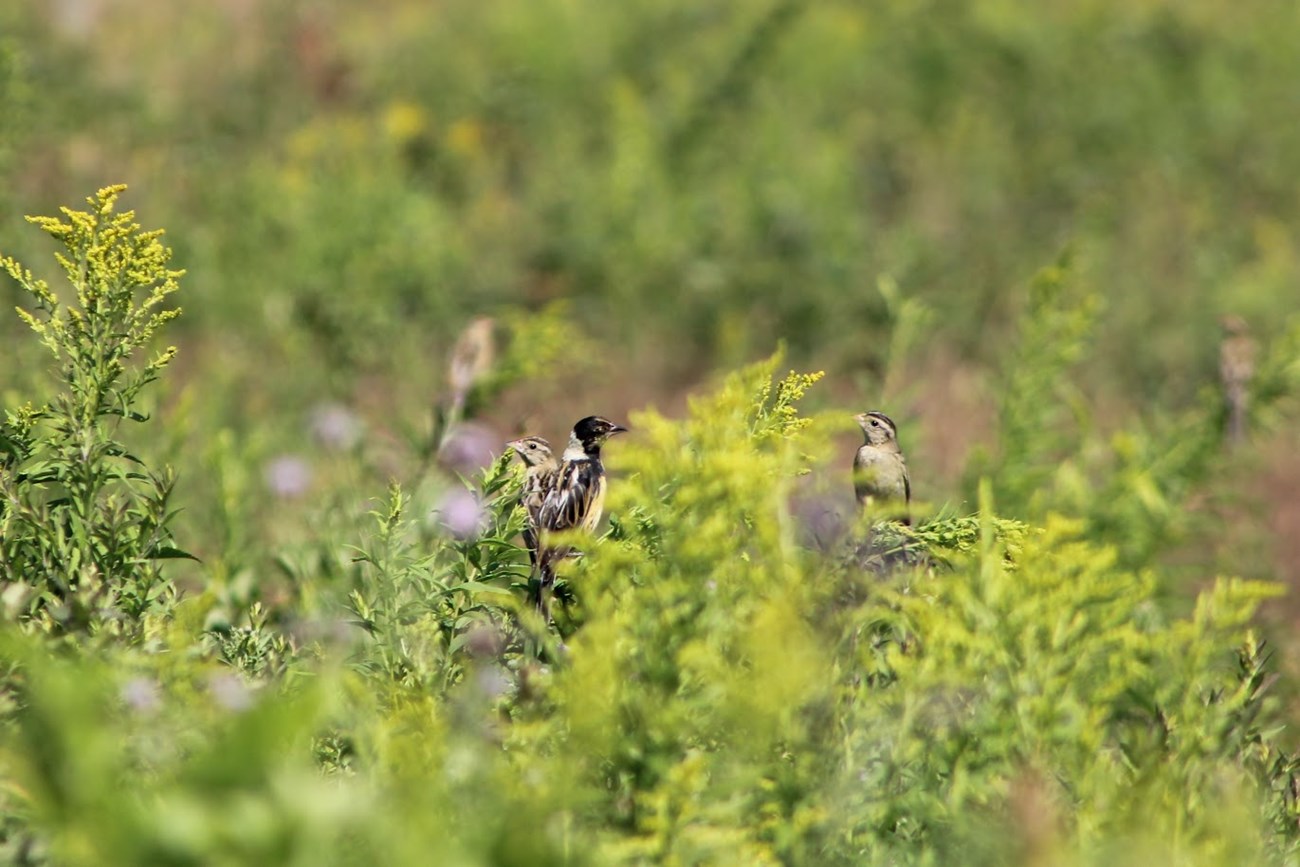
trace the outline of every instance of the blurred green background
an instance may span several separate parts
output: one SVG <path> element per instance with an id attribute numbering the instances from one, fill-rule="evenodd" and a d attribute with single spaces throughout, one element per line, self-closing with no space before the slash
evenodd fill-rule
<path id="1" fill-rule="evenodd" d="M 216 2 L 155 4 L 132 0 L 65 0 L 0 9 L 0 250 L 37 265 L 47 251 L 20 215 L 50 213 L 108 183 L 124 182 L 145 227 L 165 226 L 186 276 L 174 340 L 182 352 L 162 409 L 173 422 L 169 457 L 189 479 L 195 546 L 211 553 L 211 476 L 194 459 L 226 450 L 254 467 L 308 447 L 313 419 L 340 416 L 378 441 L 419 428 L 444 391 L 444 364 L 456 335 L 473 316 L 522 317 L 550 308 L 587 339 L 582 351 L 537 370 L 486 410 L 495 437 L 533 426 L 553 436 L 590 410 L 617 416 L 646 403 L 680 409 L 682 395 L 719 369 L 764 356 L 784 340 L 793 365 L 829 371 L 828 391 L 845 408 L 882 407 L 901 420 L 919 495 L 937 503 L 966 496 L 959 483 L 968 448 L 991 437 L 996 371 L 1030 276 L 1068 247 L 1076 253 L 1076 278 L 1104 302 L 1093 351 L 1067 384 L 1090 405 L 1070 422 L 1103 433 L 1184 405 L 1216 379 L 1220 313 L 1243 315 L 1266 345 L 1300 304 L 1300 265 L 1294 231 L 1300 212 L 1300 9 L 1290 2 L 895 2 L 496 0 L 468 2 Z M 1287 431 L 1233 466 L 1242 496 L 1225 518 L 1245 517 L 1250 573 L 1299 572 L 1296 438 Z M 30 394 L 44 373 L 15 339 L 25 326 L 1 318 L 3 376 L 15 393 Z M 883 281 L 928 311 L 905 346 L 893 339 L 900 312 L 878 288 Z"/>
<path id="2" fill-rule="evenodd" d="M 160 408 L 170 423 L 166 456 L 187 476 L 189 536 L 201 554 L 220 550 L 212 503 L 259 491 L 261 469 L 288 455 L 318 493 L 344 483 L 310 451 L 323 417 L 379 445 L 416 440 L 445 391 L 444 366 L 455 337 L 475 315 L 523 322 L 547 310 L 583 347 L 528 369 L 484 412 L 493 438 L 531 428 L 556 436 L 577 416 L 593 410 L 616 416 L 648 403 L 679 410 L 683 395 L 721 369 L 764 356 L 784 340 L 794 366 L 828 370 L 830 406 L 884 408 L 901 421 L 921 498 L 970 503 L 961 478 L 968 450 L 992 437 L 997 372 L 1031 274 L 1070 248 L 1076 279 L 1103 304 L 1091 353 L 1063 385 L 1079 399 L 1069 423 L 1100 435 L 1180 409 L 1216 383 L 1220 314 L 1243 315 L 1266 347 L 1300 301 L 1295 225 L 1300 214 L 1300 9 L 1290 2 L 897 2 L 494 0 L 467 2 L 218 2 L 155 4 L 132 0 L 64 0 L 0 9 L 0 248 L 32 264 L 49 258 L 20 215 L 51 212 L 108 183 L 124 182 L 145 226 L 165 226 L 186 276 L 173 338 L 182 351 Z M 1237 572 L 1299 574 L 1296 435 L 1286 430 L 1257 431 L 1251 453 L 1233 458 L 1220 519 L 1246 544 L 1198 552 Z M 34 393 L 45 373 L 17 340 L 21 322 L 0 320 L 9 396 Z M 301 522 L 277 512 L 238 532 L 296 534 Z M 243 481 L 212 472 L 224 460 L 249 467 Z"/>

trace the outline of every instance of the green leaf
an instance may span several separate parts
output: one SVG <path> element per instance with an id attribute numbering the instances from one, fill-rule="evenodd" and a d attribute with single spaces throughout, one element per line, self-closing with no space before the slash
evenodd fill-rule
<path id="1" fill-rule="evenodd" d="M 149 551 L 145 556 L 151 559 L 188 559 L 197 562 L 201 562 L 197 557 L 187 552 L 177 548 L 169 546 L 157 546 Z"/>

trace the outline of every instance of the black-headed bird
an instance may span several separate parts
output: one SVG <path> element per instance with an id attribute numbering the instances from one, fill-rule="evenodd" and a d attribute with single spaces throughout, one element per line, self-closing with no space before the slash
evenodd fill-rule
<path id="1" fill-rule="evenodd" d="M 558 467 L 558 463 L 547 439 L 535 436 L 526 436 L 507 443 L 526 468 L 519 502 L 525 511 L 526 522 L 522 534 L 532 567 L 537 568 L 540 518 L 543 500 Z"/>
<path id="2" fill-rule="evenodd" d="M 550 484 L 545 492 L 539 514 L 540 542 L 539 562 L 540 572 L 539 609 L 549 622 L 549 593 L 555 582 L 555 564 L 570 553 L 570 546 L 564 543 L 552 544 L 547 536 L 568 531 L 594 532 L 602 517 L 606 490 L 606 477 L 601 458 L 601 447 L 607 438 L 628 429 L 599 416 L 589 416 L 578 421 L 571 432 L 567 446 Z"/>
<path id="3" fill-rule="evenodd" d="M 855 494 L 861 507 L 895 518 L 910 525 L 910 478 L 905 458 L 897 439 L 897 429 L 893 420 L 881 412 L 870 411 L 856 415 L 855 419 L 863 432 L 866 441 L 856 452 L 853 467 L 853 474 Z M 896 511 L 901 505 L 901 515 Z"/>

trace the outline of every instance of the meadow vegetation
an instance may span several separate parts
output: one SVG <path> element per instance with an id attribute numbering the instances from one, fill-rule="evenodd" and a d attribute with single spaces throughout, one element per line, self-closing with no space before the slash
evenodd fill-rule
<path id="1" fill-rule="evenodd" d="M 1300 862 L 1300 682 L 1268 520 L 1286 504 L 1247 485 L 1292 445 L 1300 378 L 1295 128 L 1282 122 L 1300 73 L 1298 13 L 1286 4 L 1068 2 L 1013 9 L 999 2 L 459 2 L 150 4 L 128 0 L 0 8 L 0 251 L 9 316 L 0 331 L 0 864 L 1292 864 Z M 633 432 L 608 444 L 608 523 L 562 571 L 553 625 L 533 611 L 510 434 L 559 433 L 588 411 L 627 421 Z M 847 473 L 853 412 L 883 408 L 900 421 L 918 503 L 911 528 L 856 515 Z M 1259 346 L 1246 445 L 1226 450 L 1215 319 L 1227 311 L 1247 317 Z M 468 374 L 446 363 L 458 333 L 488 314 L 494 343 Z M 945 403 L 941 382 L 967 376 L 973 393 Z"/>

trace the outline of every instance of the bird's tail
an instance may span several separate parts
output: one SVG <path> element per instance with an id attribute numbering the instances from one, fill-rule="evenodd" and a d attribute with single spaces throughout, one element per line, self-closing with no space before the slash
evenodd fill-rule
<path id="1" fill-rule="evenodd" d="M 551 624 L 551 600 L 556 578 L 555 567 L 556 560 L 564 555 L 553 548 L 546 548 L 539 551 L 537 562 L 539 578 L 536 600 L 537 609 L 546 624 Z"/>

